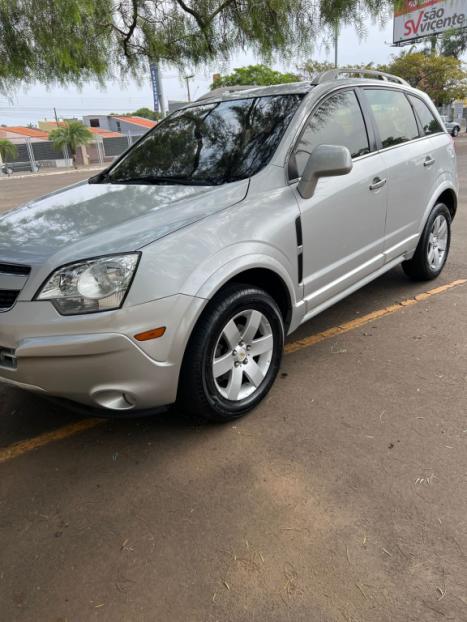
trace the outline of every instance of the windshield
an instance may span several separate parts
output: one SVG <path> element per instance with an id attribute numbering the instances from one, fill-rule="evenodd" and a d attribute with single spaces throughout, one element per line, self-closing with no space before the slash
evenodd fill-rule
<path id="1" fill-rule="evenodd" d="M 149 183 L 220 184 L 250 177 L 263 168 L 270 160 L 302 99 L 303 95 L 291 94 L 241 99 L 211 104 L 202 104 L 178 111 L 159 124 L 118 163 L 110 171 L 104 180 L 114 183 Z"/>

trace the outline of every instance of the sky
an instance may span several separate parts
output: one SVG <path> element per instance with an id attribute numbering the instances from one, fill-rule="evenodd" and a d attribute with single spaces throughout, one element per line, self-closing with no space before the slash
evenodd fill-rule
<path id="1" fill-rule="evenodd" d="M 133 111 L 143 106 L 154 107 L 149 76 L 139 84 L 132 81 L 123 84 L 116 81 L 109 81 L 104 89 L 95 83 L 86 83 L 81 90 L 74 87 L 47 87 L 38 84 L 19 89 L 12 95 L 13 101 L 0 96 L 0 125 L 24 125 L 46 119 L 52 119 L 56 107 L 59 118 L 81 117 L 85 114 L 123 113 Z M 377 64 L 387 62 L 391 55 L 398 52 L 397 48 L 391 47 L 392 35 L 392 22 L 390 19 L 383 29 L 369 20 L 366 25 L 367 34 L 361 40 L 352 26 L 342 27 L 339 39 L 339 64 L 343 65 L 367 63 L 371 61 Z M 230 62 L 197 69 L 194 77 L 190 82 L 192 100 L 207 92 L 212 79 L 212 74 L 218 72 L 225 74 L 238 67 L 261 62 L 252 52 L 242 52 L 233 55 Z M 187 100 L 186 85 L 175 68 L 162 66 L 163 87 L 166 100 Z M 321 46 L 316 48 L 312 59 L 334 61 L 334 51 Z M 277 62 L 271 64 L 274 68 L 283 71 L 296 71 L 296 62 L 284 64 Z"/>

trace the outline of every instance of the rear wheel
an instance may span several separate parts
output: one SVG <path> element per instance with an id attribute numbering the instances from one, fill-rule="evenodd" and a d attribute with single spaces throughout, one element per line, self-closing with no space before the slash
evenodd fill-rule
<path id="1" fill-rule="evenodd" d="M 458 127 L 454 127 L 452 131 L 452 135 L 453 137 L 457 137 L 458 133 L 459 133 L 459 129 Z"/>
<path id="2" fill-rule="evenodd" d="M 449 210 L 446 205 L 439 203 L 433 209 L 428 219 L 414 255 L 411 260 L 403 262 L 402 266 L 406 274 L 414 280 L 430 280 L 436 278 L 441 272 L 444 267 L 449 253 L 451 233 L 451 216 Z"/>
<path id="3" fill-rule="evenodd" d="M 212 421 L 227 422 L 244 415 L 255 407 L 265 396 L 271 388 L 280 366 L 284 337 L 283 320 L 279 309 L 273 298 L 263 290 L 245 285 L 234 285 L 226 288 L 210 303 L 197 325 L 188 345 L 182 368 L 179 391 L 178 404 L 185 411 Z"/>

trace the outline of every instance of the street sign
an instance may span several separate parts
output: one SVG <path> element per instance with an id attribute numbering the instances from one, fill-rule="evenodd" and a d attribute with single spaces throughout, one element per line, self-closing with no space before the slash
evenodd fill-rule
<path id="1" fill-rule="evenodd" d="M 159 82 L 158 67 L 156 63 L 150 63 L 150 70 L 152 87 L 154 111 L 157 112 L 162 112 L 162 108 L 160 99 L 159 86 Z"/>
<path id="2" fill-rule="evenodd" d="M 394 6 L 393 43 L 397 45 L 410 42 L 424 37 L 428 37 L 451 30 L 463 29 L 467 27 L 467 0 L 396 0 Z"/>

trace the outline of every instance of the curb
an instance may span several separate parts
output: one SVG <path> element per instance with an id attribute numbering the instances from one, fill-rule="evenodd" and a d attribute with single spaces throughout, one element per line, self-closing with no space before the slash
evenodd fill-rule
<path id="1" fill-rule="evenodd" d="M 5 181 L 10 181 L 14 179 L 23 179 L 43 177 L 75 173 L 83 173 L 103 170 L 103 169 L 107 167 L 95 167 L 91 168 L 73 169 L 68 169 L 57 171 L 48 172 L 40 173 L 32 173 L 18 175 L 12 174 L 11 176 L 5 175 L 0 175 L 0 182 Z"/>

